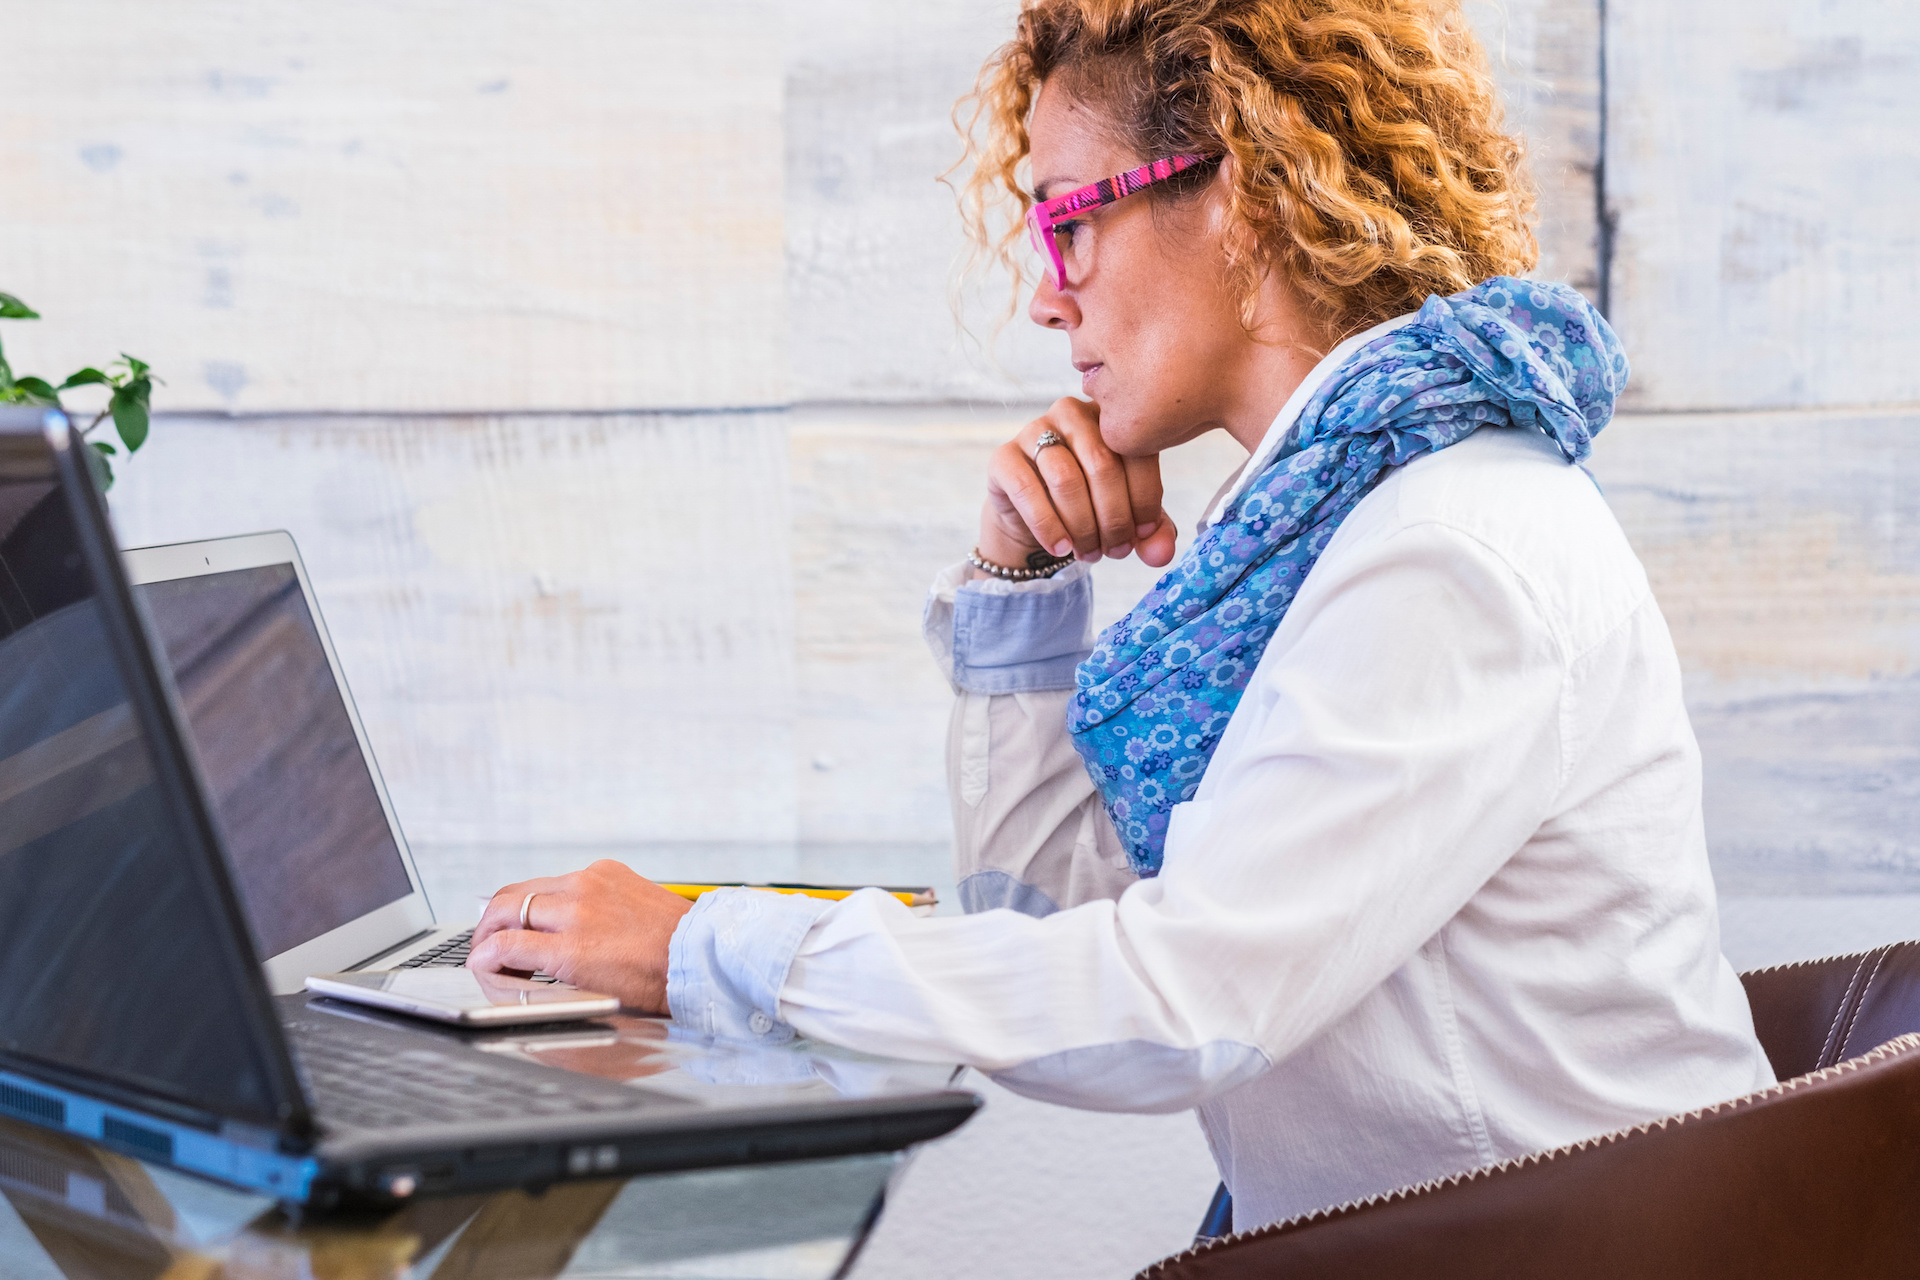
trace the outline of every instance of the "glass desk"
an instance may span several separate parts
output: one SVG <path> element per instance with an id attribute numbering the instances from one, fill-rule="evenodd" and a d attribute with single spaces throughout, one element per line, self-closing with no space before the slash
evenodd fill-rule
<path id="1" fill-rule="evenodd" d="M 421 1200 L 391 1214 L 298 1218 L 265 1200 L 0 1116 L 0 1275 L 7 1280 L 549 1280 L 559 1277 L 737 1280 L 826 1280 L 848 1269 L 910 1156 L 893 1152 L 560 1184 L 541 1190 Z M 776 1048 L 727 1045 L 691 1038 L 663 1020 L 622 1016 L 564 1031 L 489 1033 L 479 1047 L 692 1098 L 843 1096 L 950 1088 L 956 1069 L 873 1059 L 800 1043 Z"/>

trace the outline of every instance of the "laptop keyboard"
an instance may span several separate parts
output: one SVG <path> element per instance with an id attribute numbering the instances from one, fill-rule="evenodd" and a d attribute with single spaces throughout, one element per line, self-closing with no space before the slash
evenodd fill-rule
<path id="1" fill-rule="evenodd" d="M 444 939 L 433 947 L 393 966 L 398 969 L 410 969 L 426 967 L 463 967 L 471 951 L 473 931 L 469 929 Z"/>
<path id="2" fill-rule="evenodd" d="M 467 930 L 444 939 L 431 948 L 389 967 L 396 969 L 411 969 L 431 967 L 464 967 L 471 950 L 473 930 Z M 529 980 L 540 983 L 557 983 L 557 979 L 545 973 L 534 973 Z"/>
<path id="3" fill-rule="evenodd" d="M 317 1034 L 313 1023 L 303 1021 L 289 1025 L 291 1050 L 303 1069 L 317 1113 L 324 1123 L 359 1128 L 386 1128 L 423 1123 L 445 1123 L 570 1115 L 623 1110 L 645 1104 L 643 1098 L 614 1084 L 600 1086 L 588 1079 L 564 1082 L 540 1079 L 505 1063 L 494 1064 L 471 1052 L 444 1053 L 428 1048 L 397 1048 L 392 1040 L 358 1036 L 347 1025 Z"/>

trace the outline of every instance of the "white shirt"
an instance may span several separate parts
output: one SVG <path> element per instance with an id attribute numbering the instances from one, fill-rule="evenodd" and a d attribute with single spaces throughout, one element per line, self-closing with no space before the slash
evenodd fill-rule
<path id="1" fill-rule="evenodd" d="M 1060 671 L 1085 646 L 1090 583 L 1075 569 L 1028 591 L 942 579 L 928 624 L 960 687 L 949 751 L 964 900 L 1023 908 L 924 920 L 878 892 L 830 905 L 739 890 L 702 898 L 675 934 L 668 995 L 676 1017 L 714 1033 L 802 1034 L 883 1055 L 969 1062 L 1029 1096 L 1095 1109 L 1159 1112 L 1196 1107 L 1244 1228 L 1456 1173 L 1739 1095 L 1773 1082 L 1739 980 L 1723 957 L 1702 826 L 1699 755 L 1682 702 L 1677 656 L 1641 568 L 1593 482 L 1533 431 L 1489 428 L 1396 470 L 1356 506 L 1312 570 L 1260 661 L 1193 800 L 1173 810 L 1161 874 L 1136 882 L 1067 734 Z M 1309 379 L 1306 394 L 1345 356 L 1336 350 Z"/>

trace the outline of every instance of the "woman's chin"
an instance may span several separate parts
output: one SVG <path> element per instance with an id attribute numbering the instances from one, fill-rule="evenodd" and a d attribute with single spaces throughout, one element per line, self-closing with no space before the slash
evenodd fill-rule
<path id="1" fill-rule="evenodd" d="M 1116 453 L 1124 457 L 1152 457 L 1182 442 L 1192 434 L 1177 428 L 1171 429 L 1151 422 L 1143 421 L 1135 414 L 1126 412 L 1124 407 L 1101 404 L 1100 409 L 1100 432 L 1103 442 Z"/>

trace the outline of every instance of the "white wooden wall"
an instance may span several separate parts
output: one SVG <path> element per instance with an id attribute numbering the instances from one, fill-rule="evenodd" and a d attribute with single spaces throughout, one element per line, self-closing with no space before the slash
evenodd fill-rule
<path id="1" fill-rule="evenodd" d="M 1608 185 L 1616 216 L 1614 314 L 1636 364 L 1632 403 L 1642 409 L 1669 411 L 1911 404 L 1920 396 L 1913 300 L 1920 289 L 1920 127 L 1920 9 L 1909 0 L 1862 0 L 1814 4 L 1801 0 L 1609 0 Z"/>
<path id="2" fill-rule="evenodd" d="M 5 177 L 6 288 L 43 307 L 53 322 L 9 339 L 50 366 L 94 359 L 122 344 L 170 378 L 162 404 L 171 410 L 428 412 L 745 406 L 784 401 L 786 321 L 782 266 L 782 7 L 771 0 L 534 4 L 506 0 L 340 1 L 318 6 L 291 0 L 59 0 L 3 0 L 0 27 L 22 56 L 8 67 L 0 171 Z"/>
<path id="3" fill-rule="evenodd" d="M 946 880 L 947 813 L 939 758 L 948 694 L 917 638 L 923 584 L 970 545 L 986 452 L 1070 382 L 1061 341 L 1018 319 L 995 334 L 1005 293 L 979 282 L 962 291 L 963 335 L 948 304 L 961 245 L 952 194 L 935 180 L 957 155 L 948 113 L 1010 21 L 1014 0 L 610 0 L 296 4 L 289 0 L 0 0 L 10 68 L 0 93 L 0 282 L 48 317 L 0 328 L 17 368 L 56 375 L 127 349 L 157 366 L 162 421 L 113 494 L 123 536 L 135 544 L 285 526 L 300 539 L 400 813 L 443 912 L 506 879 L 613 854 L 656 876 Z M 1920 333 L 1909 308 L 1920 281 L 1920 9 L 1905 0 L 1699 2 L 1538 0 L 1471 0 L 1541 180 L 1543 274 L 1606 296 L 1636 367 L 1628 414 L 1601 437 L 1593 464 L 1651 572 L 1679 642 L 1707 764 L 1710 836 L 1733 930 L 1742 896 L 1920 893 L 1920 506 Z M 996 1098 L 1006 1124 L 979 1124 L 922 1163 L 862 1275 L 1106 1275 L 1179 1246 L 1211 1187 L 1205 1152 L 1188 1123 L 1074 1116 Z M 1234 457 L 1224 441 L 1170 456 L 1171 507 L 1189 521 Z M 1102 566 L 1102 611 L 1116 614 L 1146 583 L 1134 565 Z M 1037 1204 L 1068 1231 L 1059 1250 L 1035 1250 Z"/>

